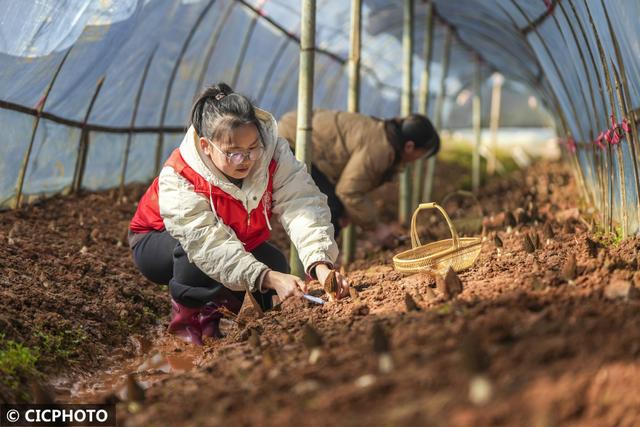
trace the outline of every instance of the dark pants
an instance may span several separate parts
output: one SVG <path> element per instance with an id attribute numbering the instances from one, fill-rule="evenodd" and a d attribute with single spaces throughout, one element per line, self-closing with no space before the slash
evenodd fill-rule
<path id="1" fill-rule="evenodd" d="M 341 229 L 339 222 L 340 219 L 345 215 L 346 211 L 344 206 L 336 194 L 335 189 L 335 185 L 331 183 L 325 175 L 312 164 L 311 171 L 311 176 L 320 191 L 326 195 L 328 199 L 327 201 L 331 214 L 331 221 L 335 230 L 335 238 L 339 236 Z"/>
<path id="2" fill-rule="evenodd" d="M 220 296 L 227 297 L 231 294 L 241 302 L 244 298 L 245 292 L 239 291 L 231 291 L 205 274 L 194 264 L 189 261 L 185 252 L 180 243 L 165 231 L 161 232 L 154 231 L 146 234 L 133 248 L 133 258 L 136 265 L 145 277 L 153 282 L 160 284 L 168 284 L 171 295 L 174 300 L 183 305 L 192 308 L 200 307 Z M 280 251 L 266 241 L 251 252 L 257 260 L 262 262 L 273 270 L 288 273 L 289 269 L 288 261 Z M 274 293 L 271 289 L 268 293 L 254 292 L 253 295 L 264 310 L 271 308 Z"/>

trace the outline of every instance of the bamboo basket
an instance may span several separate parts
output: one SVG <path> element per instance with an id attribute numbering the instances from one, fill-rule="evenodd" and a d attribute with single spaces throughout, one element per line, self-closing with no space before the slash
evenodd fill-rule
<path id="1" fill-rule="evenodd" d="M 454 226 L 445 210 L 434 202 L 420 204 L 412 216 L 411 231 L 412 249 L 399 253 L 393 257 L 394 266 L 397 271 L 407 274 L 411 274 L 419 272 L 425 272 L 433 275 L 444 275 L 450 266 L 457 272 L 467 269 L 473 265 L 481 251 L 482 237 L 459 237 Z M 424 245 L 420 243 L 416 225 L 417 216 L 420 211 L 434 208 L 440 211 L 448 224 L 452 238 L 438 241 Z"/>

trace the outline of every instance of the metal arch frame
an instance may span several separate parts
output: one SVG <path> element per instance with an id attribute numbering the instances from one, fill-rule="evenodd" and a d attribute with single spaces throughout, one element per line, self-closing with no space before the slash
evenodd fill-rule
<path id="1" fill-rule="evenodd" d="M 276 53 L 268 67 L 261 85 L 258 91 L 258 95 L 256 97 L 257 102 L 261 105 L 267 87 L 276 68 L 282 58 L 290 40 L 287 38 L 283 38 L 281 43 L 276 52 Z"/>
<path id="2" fill-rule="evenodd" d="M 156 45 L 150 55 L 145 65 L 134 103 L 134 106 L 130 122 L 130 129 L 132 130 L 134 127 L 141 97 L 152 61 L 159 45 Z M 131 130 L 128 134 L 123 157 L 123 162 L 120 175 L 119 196 L 123 197 L 127 166 L 133 134 Z"/>
<path id="3" fill-rule="evenodd" d="M 285 72 L 277 84 L 277 88 L 276 93 L 282 92 L 282 89 L 288 80 L 295 69 L 299 64 L 295 61 L 291 61 Z M 270 109 L 274 115 L 279 108 L 282 101 L 283 96 L 279 96 L 281 97 L 276 98 L 276 101 L 271 107 Z"/>
<path id="4" fill-rule="evenodd" d="M 19 208 L 21 205 L 24 181 L 37 131 L 39 124 L 46 102 L 56 80 L 73 47 L 70 47 L 64 55 L 57 67 L 48 86 L 35 111 L 35 119 L 30 140 L 23 158 L 18 177 L 18 181 L 16 187 L 16 191 L 15 202 L 13 208 Z"/>
<path id="5" fill-rule="evenodd" d="M 607 201 L 610 197 L 608 193 L 611 191 L 609 185 L 604 192 L 604 174 L 610 175 L 607 159 L 607 151 L 597 152 L 602 154 L 601 161 L 603 170 L 602 173 L 602 178 L 603 182 L 602 187 L 601 201 L 603 216 L 603 223 L 610 227 L 612 223 L 608 219 L 609 211 L 606 207 Z M 594 75 L 598 76 L 598 68 L 596 64 L 595 56 L 592 49 L 585 29 L 575 7 L 572 0 L 568 1 L 578 25 L 578 28 L 581 34 L 588 52 L 590 61 L 593 68 Z M 606 117 L 607 109 L 604 92 L 601 79 L 599 77 L 595 79 L 598 86 L 599 96 L 602 106 L 602 112 Z M 602 127 L 605 128 L 607 123 L 606 118 L 601 119 L 602 116 L 598 116 L 595 120 L 600 121 Z"/>
<path id="6" fill-rule="evenodd" d="M 613 89 L 611 85 L 611 76 L 604 49 L 601 42 L 598 31 L 592 16 L 588 3 L 585 3 L 585 6 L 593 32 L 605 75 L 605 82 L 610 103 L 611 110 L 611 114 L 614 118 L 616 114 L 615 99 L 613 93 Z M 616 153 L 618 160 L 618 170 L 620 186 L 620 192 L 622 216 L 622 234 L 624 238 L 628 235 L 628 219 L 626 193 L 626 181 L 624 171 L 624 165 L 621 147 L 617 147 Z M 613 186 L 614 179 L 613 172 L 613 147 L 608 143 L 609 161 L 609 165 L 612 173 L 610 185 Z M 610 194 L 611 209 L 612 219 L 613 217 L 613 190 Z"/>
<path id="7" fill-rule="evenodd" d="M 567 22 L 574 40 L 587 80 L 588 87 L 591 98 L 591 103 L 593 123 L 597 123 L 599 121 L 598 112 L 595 101 L 595 97 L 596 97 L 591 77 L 581 45 L 574 27 L 562 2 L 559 2 L 560 9 Z M 598 182 L 598 189 L 603 202 L 605 195 L 604 186 L 603 167 L 598 167 L 599 165 L 603 165 L 604 159 L 601 158 L 599 150 L 596 149 L 594 144 L 589 144 L 592 157 L 592 167 L 594 170 L 593 176 L 595 176 Z M 595 136 L 593 130 L 589 136 L 591 141 L 593 141 Z M 554 17 L 557 26 L 560 27 L 558 19 Z"/>
<path id="8" fill-rule="evenodd" d="M 546 87 L 550 101 L 554 106 L 565 134 L 569 133 L 568 121 L 557 97 L 553 89 L 548 83 L 548 78 L 546 78 L 544 83 L 542 84 L 541 89 Z M 584 200 L 589 200 L 589 194 L 587 191 L 582 169 L 578 168 L 576 169 L 574 164 L 574 172 L 577 173 L 576 178 L 578 180 L 580 188 L 583 193 Z M 514 19 L 510 14 L 501 4 L 499 6 L 512 23 L 515 29 L 517 27 Z M 557 73 L 557 65 L 552 57 L 548 54 L 548 48 L 541 38 L 542 45 L 547 51 L 547 53 L 555 66 Z M 525 18 L 527 18 L 514 0 L 511 1 Z M 540 62 L 536 57 L 535 59 L 542 73 L 544 73 L 544 70 Z M 568 95 L 568 92 L 564 84 L 564 81 L 559 74 L 560 81 Z M 531 45 L 527 37 L 523 35 L 525 42 L 529 45 Z M 540 38 L 536 28 L 536 35 Z"/>
<path id="9" fill-rule="evenodd" d="M 161 116 L 159 126 L 160 130 L 164 128 L 169 101 L 175 78 L 180 65 L 192 38 L 207 14 L 215 2 L 215 0 L 209 0 L 209 4 L 205 5 L 188 33 L 184 41 L 174 64 L 165 92 L 164 100 L 162 105 Z M 159 132 L 155 156 L 155 173 L 158 174 L 161 166 L 161 158 L 164 146 L 164 132 Z"/>
<path id="10" fill-rule="evenodd" d="M 623 56 L 621 53 L 619 42 L 614 30 L 607 10 L 604 3 L 600 0 L 602 5 L 614 46 L 614 50 L 619 67 L 620 75 L 611 61 L 612 65 L 618 98 L 619 107 L 622 114 L 628 118 L 634 131 L 632 132 L 625 131 L 630 150 L 632 156 L 634 177 L 636 189 L 636 209 L 639 223 L 640 225 L 640 180 L 638 168 L 638 156 L 636 151 L 638 147 L 638 140 L 636 119 L 633 114 L 629 114 L 629 109 L 632 108 L 629 94 L 629 90 Z"/>
<path id="11" fill-rule="evenodd" d="M 254 15 L 251 19 L 248 27 L 243 39 L 240 49 L 240 54 L 238 58 L 234 67 L 234 73 L 231 80 L 231 87 L 235 89 L 236 87 L 242 65 L 243 65 L 247 50 L 249 42 L 252 36 L 255 29 L 257 23 L 258 17 Z"/>
<path id="12" fill-rule="evenodd" d="M 81 186 L 85 169 L 89 143 L 89 138 L 90 132 L 86 130 L 85 126 L 81 127 L 81 133 L 78 145 L 78 156 L 76 160 L 72 185 L 72 192 L 77 193 Z M 91 113 L 95 102 L 96 101 L 105 80 L 105 76 L 102 76 L 98 81 L 97 85 L 89 105 L 84 115 L 83 125 L 85 125 Z"/>
<path id="13" fill-rule="evenodd" d="M 245 0 L 232 0 L 241 4 L 255 13 L 261 16 L 261 18 L 268 22 L 286 36 L 300 45 L 300 38 L 293 34 L 281 25 L 277 23 L 274 19 L 264 14 L 259 10 Z M 378 87 L 385 87 L 400 92 L 401 89 L 385 83 L 380 79 L 375 70 L 364 65 L 361 65 L 362 69 L 367 71 L 378 84 Z M 347 60 L 328 50 L 320 48 L 316 48 L 315 51 L 326 55 L 343 64 L 347 63 Z"/>
<path id="14" fill-rule="evenodd" d="M 587 97 L 585 93 L 586 89 L 582 81 L 578 78 L 578 86 L 580 94 L 582 98 L 588 114 L 589 112 Z M 564 40 L 565 44 L 570 45 L 571 42 L 562 30 L 557 16 L 553 13 L 552 19 L 561 35 Z M 572 34 L 574 38 L 574 42 L 577 48 L 581 58 L 584 62 L 580 46 L 577 42 L 577 38 L 575 32 L 571 24 L 567 19 Z M 591 130 L 587 135 L 583 135 L 584 137 L 589 138 L 589 141 L 593 141 L 594 137 L 593 133 Z M 577 64 L 573 69 L 575 72 L 577 77 L 579 77 L 579 70 Z M 594 170 L 596 166 L 592 163 L 595 161 L 595 155 L 591 160 L 591 169 Z M 595 109 L 595 102 L 593 98 L 593 93 L 590 94 L 592 95 L 591 102 L 592 105 Z M 594 148 L 590 143 L 592 154 L 596 154 Z M 590 83 L 590 78 L 589 81 L 589 89 L 592 90 Z M 594 108 L 594 119 L 596 113 Z M 591 127 L 586 125 L 585 129 Z M 589 193 L 588 188 L 586 188 L 588 195 Z M 578 160 L 578 166 L 580 165 Z M 595 193 L 594 195 L 594 201 L 595 199 Z M 563 13 L 564 9 L 562 9 Z"/>
<path id="15" fill-rule="evenodd" d="M 222 33 L 235 4 L 234 0 L 229 0 L 228 4 L 224 10 L 220 20 L 211 38 L 205 54 L 203 63 L 197 82 L 193 98 L 197 97 L 198 93 L 202 90 L 205 77 L 209 67 L 209 64 L 218 41 Z"/>
<path id="16" fill-rule="evenodd" d="M 562 87 L 566 94 L 569 99 L 570 92 L 563 78 L 559 68 L 544 39 L 540 35 L 536 27 L 534 31 L 536 35 L 540 40 L 541 44 L 545 51 L 551 61 Z M 509 0 L 528 21 L 529 19 L 524 12 L 521 7 L 517 4 L 516 0 Z M 572 112 L 576 123 L 579 123 L 578 116 L 577 112 L 571 103 L 572 108 Z"/>

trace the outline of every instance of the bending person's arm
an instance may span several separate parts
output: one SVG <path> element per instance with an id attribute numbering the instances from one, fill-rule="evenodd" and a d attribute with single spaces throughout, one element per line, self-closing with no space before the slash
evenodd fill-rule
<path id="1" fill-rule="evenodd" d="M 336 193 L 344 205 L 350 220 L 354 223 L 366 229 L 372 229 L 376 227 L 379 215 L 376 207 L 369 193 L 380 185 L 383 176 L 393 164 L 393 155 L 383 155 L 362 148 L 351 155 L 336 185 Z"/>
<path id="2" fill-rule="evenodd" d="M 273 199 L 273 212 L 278 215 L 286 232 L 297 249 L 300 258 L 308 275 L 312 275 L 310 268 L 319 263 L 325 263 L 333 265 L 338 255 L 338 248 L 333 238 L 334 230 L 331 220 L 331 214 L 327 204 L 327 197 L 321 193 L 306 170 L 305 165 L 297 160 L 292 153 L 286 140 L 279 137 L 274 158 L 278 165 L 274 176 Z"/>

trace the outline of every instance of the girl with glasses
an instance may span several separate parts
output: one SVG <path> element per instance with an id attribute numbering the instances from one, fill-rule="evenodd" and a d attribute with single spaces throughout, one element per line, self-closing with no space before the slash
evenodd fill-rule
<path id="1" fill-rule="evenodd" d="M 270 114 L 257 108 L 244 96 L 233 92 L 228 85 L 221 83 L 205 90 L 194 103 L 191 115 L 191 124 L 178 148 L 170 155 L 161 172 L 141 199 L 129 229 L 129 241 L 136 266 L 150 281 L 169 285 L 172 307 L 169 331 L 186 341 L 202 346 L 202 337 L 219 337 L 219 309 L 223 307 L 237 313 L 242 303 L 245 291 L 251 292 L 263 309 L 270 309 L 274 293 L 282 300 L 303 295 L 307 290 L 305 283 L 297 277 L 289 274 L 288 263 L 284 255 L 267 241 L 270 235 L 272 215 L 277 215 L 298 251 L 307 275 L 323 282 L 330 272 L 338 255 L 330 213 L 325 197 L 317 188 L 303 165 L 295 159 L 285 139 L 278 138 L 276 122 Z M 348 282 L 336 272 L 340 287 L 338 298 L 348 295 Z"/>

